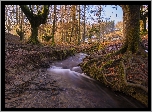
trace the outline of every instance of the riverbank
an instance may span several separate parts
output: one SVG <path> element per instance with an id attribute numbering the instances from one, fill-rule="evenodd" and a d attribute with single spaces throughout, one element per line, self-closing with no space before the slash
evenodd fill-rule
<path id="1" fill-rule="evenodd" d="M 113 98 L 107 100 L 98 98 L 102 96 L 102 93 L 100 92 L 95 93 L 89 90 L 89 91 L 82 86 L 80 87 L 71 87 L 72 85 L 64 82 L 68 79 L 63 80 L 61 76 L 57 76 L 57 74 L 48 72 L 46 68 L 49 68 L 51 63 L 55 62 L 54 61 L 66 59 L 69 56 L 73 56 L 77 52 L 81 52 L 83 49 L 88 52 L 96 50 L 96 46 L 84 45 L 82 45 L 77 48 L 74 46 L 55 46 L 57 47 L 44 46 L 42 47 L 34 45 L 28 45 L 20 42 L 18 37 L 10 34 L 6 34 L 5 49 L 5 108 L 112 108 L 116 107 L 125 108 L 145 108 L 144 106 L 137 102 L 135 104 L 121 105 L 123 102 L 122 100 L 118 105 Z M 120 99 L 116 94 L 115 99 Z M 113 100 L 115 103 L 109 103 Z M 63 68 L 68 68 L 68 65 Z"/>
<path id="2" fill-rule="evenodd" d="M 42 77 L 46 68 L 49 68 L 50 63 L 54 62 L 53 61 L 66 59 L 69 55 L 70 56 L 74 55 L 76 52 L 80 52 L 84 49 L 89 49 L 90 45 L 84 45 L 80 46 L 77 47 L 77 51 L 76 50 L 76 46 L 72 45 L 58 45 L 51 47 L 53 46 L 41 46 L 37 45 L 25 44 L 26 43 L 20 41 L 18 36 L 15 36 L 11 34 L 5 33 L 5 107 L 7 108 L 16 107 L 24 107 L 19 105 L 22 100 L 24 103 L 25 99 L 21 97 L 25 95 L 31 94 L 28 90 L 28 94 L 26 90 L 32 89 L 37 90 L 36 91 L 40 89 L 41 92 L 41 83 L 46 81 L 42 78 Z M 50 79 L 49 86 L 51 86 L 50 89 L 53 92 L 58 90 L 53 88 L 57 87 L 56 86 L 55 81 L 52 79 Z M 33 81 L 37 79 L 37 82 L 33 82 Z M 31 87 L 29 86 L 36 86 L 35 88 Z M 38 105 L 34 108 L 39 107 Z M 41 68 L 42 70 L 44 72 L 41 72 Z M 23 105 L 25 106 L 29 107 L 27 105 Z M 55 94 L 57 93 L 53 93 L 51 94 Z M 54 106 L 50 106 L 50 108 L 52 107 Z M 83 48 L 82 50 L 82 46 L 83 46 Z M 34 92 L 33 95 L 35 94 Z"/>

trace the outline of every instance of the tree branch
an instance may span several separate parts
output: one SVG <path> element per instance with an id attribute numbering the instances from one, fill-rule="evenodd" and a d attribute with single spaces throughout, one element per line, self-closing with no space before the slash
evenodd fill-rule
<path id="1" fill-rule="evenodd" d="M 34 12 L 30 11 L 27 5 L 19 5 L 22 10 L 30 22 L 33 15 L 32 13 Z"/>

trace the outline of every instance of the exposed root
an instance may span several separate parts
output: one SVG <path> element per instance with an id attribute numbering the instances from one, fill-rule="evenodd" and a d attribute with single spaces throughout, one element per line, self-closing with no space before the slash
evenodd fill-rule
<path id="1" fill-rule="evenodd" d="M 124 76 L 123 74 L 124 84 L 125 82 L 126 86 L 129 86 L 138 87 L 142 89 L 147 93 L 148 93 L 148 88 L 145 87 L 139 84 L 135 84 L 128 82 L 127 83 L 126 76 L 126 68 L 123 62 L 121 62 L 121 64 L 124 70 Z"/>

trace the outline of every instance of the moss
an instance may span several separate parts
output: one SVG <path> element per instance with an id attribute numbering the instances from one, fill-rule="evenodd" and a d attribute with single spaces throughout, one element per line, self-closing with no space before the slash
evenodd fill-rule
<path id="1" fill-rule="evenodd" d="M 110 60 L 105 63 L 102 67 L 102 68 L 106 68 L 114 66 L 115 66 L 117 63 L 118 65 L 121 60 L 121 57 L 120 59 L 114 60 Z"/>

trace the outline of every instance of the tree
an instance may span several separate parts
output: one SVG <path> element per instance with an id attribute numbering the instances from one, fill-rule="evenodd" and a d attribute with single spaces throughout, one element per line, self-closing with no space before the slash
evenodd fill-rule
<path id="1" fill-rule="evenodd" d="M 19 16 L 18 15 L 19 9 L 17 4 L 16 7 L 16 21 L 18 26 L 19 22 L 18 18 Z"/>
<path id="2" fill-rule="evenodd" d="M 38 38 L 38 28 L 41 24 L 45 24 L 47 20 L 47 16 L 49 12 L 49 6 L 51 5 L 43 5 L 42 9 L 44 10 L 38 10 L 36 15 L 35 13 L 34 15 L 34 12 L 30 4 L 29 8 L 27 5 L 20 5 L 20 7 L 26 16 L 29 21 L 31 25 L 31 31 L 32 33 L 30 38 L 29 43 L 36 44 L 38 44 L 39 43 Z"/>
<path id="3" fill-rule="evenodd" d="M 61 35 L 62 43 L 64 40 L 63 33 L 64 31 L 63 32 L 64 28 L 63 29 L 64 20 L 63 22 L 64 18 L 63 19 L 64 15 L 63 12 L 64 14 L 64 6 L 62 5 L 60 5 L 61 9 L 60 7 L 61 11 L 61 21 L 60 19 L 61 25 Z"/>
<path id="4" fill-rule="evenodd" d="M 145 33 L 146 29 L 146 22 L 148 15 L 148 6 L 141 5 L 140 8 L 140 18 L 143 22 L 143 27 L 144 25 L 143 30 Z M 145 9 L 145 7 L 146 7 L 146 8 Z"/>
<path id="5" fill-rule="evenodd" d="M 56 5 L 54 5 L 54 16 L 53 23 L 52 36 L 52 44 L 54 44 L 54 40 L 55 28 L 56 16 Z"/>
<path id="6" fill-rule="evenodd" d="M 21 16 L 19 16 L 19 29 L 16 29 L 17 34 L 20 36 L 20 40 L 21 42 L 24 38 L 24 34 L 25 32 L 23 28 L 24 20 L 23 11 L 22 11 L 18 14 L 21 14 Z M 17 23 L 17 25 L 18 25 L 18 24 Z"/>
<path id="7" fill-rule="evenodd" d="M 99 29 L 99 41 L 100 43 L 101 33 L 101 29 L 100 25 L 101 19 L 101 11 L 103 10 L 101 6 L 102 5 L 99 5 L 98 10 L 96 15 L 98 16 Z M 104 33 L 103 34 L 104 36 Z"/>
<path id="8" fill-rule="evenodd" d="M 85 17 L 86 9 L 86 5 L 84 5 L 84 27 L 83 40 L 83 44 L 85 40 L 85 34 L 86 36 L 85 31 L 85 22 L 86 24 Z"/>
<path id="9" fill-rule="evenodd" d="M 78 46 L 80 43 L 80 36 L 81 38 L 80 31 L 80 5 L 77 7 L 79 7 L 78 11 L 79 9 L 78 20 Z"/>
<path id="10" fill-rule="evenodd" d="M 72 39 L 72 36 L 74 39 L 73 35 L 75 33 L 76 35 L 76 26 L 77 28 L 76 19 L 76 9 L 77 5 L 72 5 L 71 8 L 71 13 L 72 21 L 72 25 L 70 26 L 72 26 L 71 30 L 70 43 Z"/>
<path id="11" fill-rule="evenodd" d="M 139 40 L 140 34 L 139 36 L 140 26 L 139 22 L 140 18 L 140 5 L 121 5 L 123 12 L 123 33 L 125 40 L 125 42 L 123 46 L 119 52 L 123 53 L 127 51 L 131 51 L 132 53 L 136 53 L 138 51 L 139 45 Z"/>
<path id="12" fill-rule="evenodd" d="M 61 23 L 62 29 L 61 27 L 62 33 L 62 41 L 67 42 L 69 42 L 69 31 L 71 28 L 70 20 L 69 13 L 69 9 L 70 9 L 69 5 L 64 5 L 61 10 L 62 14 L 61 12 L 62 16 L 61 14 L 61 19 L 62 25 Z"/>

